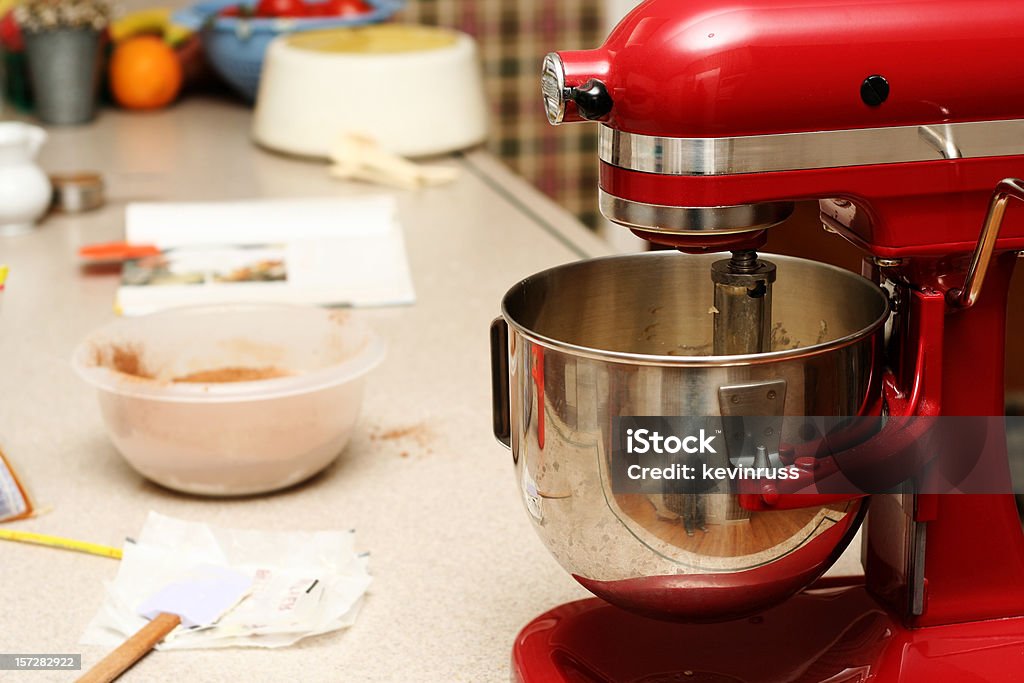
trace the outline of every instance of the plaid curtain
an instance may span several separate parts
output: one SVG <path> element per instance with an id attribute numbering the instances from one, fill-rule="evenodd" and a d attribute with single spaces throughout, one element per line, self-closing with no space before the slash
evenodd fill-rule
<path id="1" fill-rule="evenodd" d="M 399 19 L 410 23 L 443 26 L 463 31 L 477 38 L 483 64 L 488 99 L 492 108 L 489 148 L 514 170 L 589 225 L 596 226 L 599 216 L 597 205 L 598 170 L 596 125 L 590 124 L 568 125 L 553 129 L 546 121 L 540 94 L 540 74 L 543 57 L 550 51 L 594 48 L 604 39 L 603 0 L 408 0 Z"/>

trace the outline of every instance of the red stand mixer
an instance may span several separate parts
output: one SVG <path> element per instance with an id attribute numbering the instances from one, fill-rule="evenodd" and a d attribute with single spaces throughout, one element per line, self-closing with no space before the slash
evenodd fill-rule
<path id="1" fill-rule="evenodd" d="M 694 506 L 684 498 L 619 495 L 607 486 L 608 422 L 621 415 L 727 415 L 736 405 L 758 415 L 1003 416 L 1005 325 L 1009 279 L 1024 242 L 1024 187 L 1012 178 L 1024 175 L 1024 94 L 1014 77 L 1024 75 L 1024 4 L 991 0 L 746 0 L 648 0 L 635 9 L 597 50 L 555 53 L 544 61 L 543 92 L 550 122 L 597 121 L 600 127 L 601 210 L 609 219 L 675 251 L 582 262 L 536 274 L 509 292 L 493 328 L 496 435 L 512 449 L 526 506 L 538 532 L 560 562 L 600 598 L 562 605 L 538 617 L 519 633 L 513 653 L 514 678 L 524 681 L 709 682 L 1024 681 L 1024 535 L 1013 495 L 918 494 L 908 487 L 873 496 L 806 497 L 759 489 Z M 804 260 L 758 254 L 767 232 L 804 200 L 817 200 L 825 228 L 859 246 L 866 254 L 863 276 Z M 856 532 L 867 511 L 863 547 L 864 578 L 820 579 Z M 744 457 L 785 459 L 785 443 L 799 437 L 782 434 Z M 983 458 L 1006 463 L 1005 439 L 990 438 Z"/>

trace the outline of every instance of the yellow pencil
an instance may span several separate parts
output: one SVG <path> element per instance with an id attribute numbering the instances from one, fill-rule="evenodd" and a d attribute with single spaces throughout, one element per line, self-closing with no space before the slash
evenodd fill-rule
<path id="1" fill-rule="evenodd" d="M 58 548 L 117 559 L 122 559 L 122 550 L 114 547 L 71 539 L 48 535 L 29 532 L 0 529 L 0 539 L 15 541 Z"/>
<path id="2" fill-rule="evenodd" d="M 4 287 L 7 277 L 9 273 L 9 266 L 2 264 L 0 264 L 0 291 L 2 291 Z"/>

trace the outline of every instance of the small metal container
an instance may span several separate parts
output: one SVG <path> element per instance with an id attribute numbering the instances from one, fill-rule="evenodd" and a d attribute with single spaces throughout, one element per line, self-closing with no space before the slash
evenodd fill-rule
<path id="1" fill-rule="evenodd" d="M 710 265 L 721 256 L 685 256 L 669 251 L 576 262 L 533 275 L 513 287 L 503 299 L 503 316 L 491 325 L 496 437 L 512 449 L 518 485 L 535 530 L 559 562 L 589 590 L 619 606 L 652 615 L 697 620 L 733 618 L 778 603 L 817 579 L 835 560 L 856 532 L 866 506 L 863 498 L 820 507 L 753 512 L 742 509 L 727 488 L 703 499 L 708 531 L 683 529 L 684 499 L 614 491 L 610 483 L 611 430 L 619 416 L 707 416 L 714 420 L 730 414 L 778 415 L 780 436 L 787 444 L 803 444 L 802 417 L 864 415 L 880 398 L 883 328 L 889 312 L 887 297 L 878 286 L 854 273 L 817 262 L 765 254 L 777 266 L 770 353 L 713 356 L 714 289 Z"/>
<path id="2" fill-rule="evenodd" d="M 101 63 L 101 38 L 99 30 L 87 28 L 61 28 L 26 32 L 24 37 L 29 70 L 35 102 L 35 113 L 43 123 L 58 125 L 71 125 L 87 123 L 95 117 L 97 106 L 97 94 Z"/>
<path id="3" fill-rule="evenodd" d="M 53 205 L 55 210 L 65 213 L 80 213 L 100 208 L 105 202 L 103 178 L 97 173 L 89 172 L 62 174 L 51 174 L 50 179 L 53 189 Z"/>

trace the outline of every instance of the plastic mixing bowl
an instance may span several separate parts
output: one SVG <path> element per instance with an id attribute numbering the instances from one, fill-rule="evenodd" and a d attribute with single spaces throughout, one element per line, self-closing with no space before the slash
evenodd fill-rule
<path id="1" fill-rule="evenodd" d="M 301 306 L 255 304 L 180 308 L 141 317 L 120 319 L 90 334 L 74 352 L 73 367 L 82 378 L 97 388 L 102 416 L 112 442 L 130 465 L 142 475 L 168 488 L 196 494 L 228 496 L 261 493 L 291 486 L 321 471 L 339 455 L 351 436 L 361 408 L 365 376 L 384 356 L 384 343 L 348 312 Z"/>

